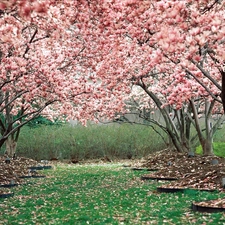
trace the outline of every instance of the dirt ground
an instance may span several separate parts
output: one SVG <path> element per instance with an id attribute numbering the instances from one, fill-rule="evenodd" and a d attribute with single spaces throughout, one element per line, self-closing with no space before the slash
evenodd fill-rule
<path id="1" fill-rule="evenodd" d="M 138 161 L 135 160 L 124 163 L 133 169 L 140 169 L 144 168 L 152 171 L 148 174 L 140 178 L 143 180 L 146 179 L 163 179 L 174 180 L 158 187 L 162 188 L 189 188 L 201 190 L 217 190 L 223 192 L 225 191 L 222 183 L 222 179 L 225 178 L 225 159 L 214 156 L 209 156 L 205 157 L 196 155 L 192 156 L 186 153 L 179 153 L 166 149 L 150 155 L 144 159 Z M 23 176 L 34 176 L 41 175 L 41 170 L 32 171 L 28 167 L 37 166 L 42 166 L 47 162 L 38 162 L 34 160 L 21 157 L 17 157 L 16 159 L 11 159 L 9 164 L 7 161 L 5 156 L 0 156 L 0 185 L 10 184 L 15 185 L 25 183 L 27 179 L 19 178 Z M 220 200 L 209 203 L 208 204 L 219 205 L 225 208 L 225 199 L 218 199 Z M 10 192 L 9 189 L 0 187 L 0 194 Z M 66 163 L 73 163 L 69 161 Z M 97 159 L 96 162 L 100 162 Z M 201 204 L 207 204 L 206 202 Z"/>

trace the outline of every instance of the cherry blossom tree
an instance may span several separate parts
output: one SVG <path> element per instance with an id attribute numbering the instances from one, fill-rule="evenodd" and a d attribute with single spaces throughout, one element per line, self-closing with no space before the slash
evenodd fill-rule
<path id="1" fill-rule="evenodd" d="M 216 101 L 214 100 L 210 102 L 205 99 L 200 97 L 189 101 L 185 103 L 183 103 L 182 107 L 178 109 L 168 104 L 163 107 L 159 107 L 159 105 L 163 105 L 166 101 L 166 96 L 162 96 L 160 92 L 153 93 L 148 90 L 146 91 L 142 89 L 142 84 L 139 89 L 135 88 L 135 92 L 132 95 L 132 99 L 129 103 L 129 109 L 130 113 L 126 113 L 122 118 L 125 116 L 126 120 L 124 121 L 129 121 L 129 117 L 126 117 L 127 114 L 135 114 L 144 120 L 137 123 L 145 123 L 145 121 L 148 121 L 147 125 L 155 125 L 167 134 L 170 142 L 167 144 L 173 144 L 170 147 L 174 148 L 179 151 L 184 151 L 189 152 L 194 151 L 196 144 L 196 140 L 206 147 L 204 149 L 204 154 L 208 155 L 213 153 L 213 149 L 212 145 L 213 141 L 213 137 L 215 133 L 218 128 L 223 122 L 224 118 L 220 111 L 213 111 L 213 109 L 219 109 L 219 106 L 215 107 Z M 137 122 L 138 120 L 133 121 Z"/>
<path id="2" fill-rule="evenodd" d="M 153 100 L 160 110 L 162 110 L 169 105 L 178 110 L 182 108 L 184 103 L 192 105 L 192 113 L 194 113 L 194 102 L 199 98 L 203 99 L 211 107 L 205 106 L 205 117 L 209 120 L 212 112 L 219 111 L 220 107 L 216 108 L 214 101 L 224 105 L 224 55 L 224 34 L 225 30 L 224 21 L 224 1 L 208 0 L 203 0 L 195 1 L 191 0 L 181 1 L 176 0 L 172 1 L 145 1 L 125 0 L 123 1 L 114 0 L 110 1 L 102 1 L 105 3 L 94 8 L 94 2 L 90 2 L 92 5 L 92 13 L 93 17 L 97 18 L 96 31 L 101 33 L 101 38 L 97 39 L 98 46 L 102 46 L 99 50 L 102 56 L 102 61 L 98 66 L 96 72 L 99 78 L 104 79 L 107 74 L 113 87 L 119 88 L 119 83 L 127 82 L 131 84 L 140 86 Z M 205 154 L 211 154 L 211 144 L 206 141 L 200 133 L 198 128 L 196 119 L 195 123 L 199 136 L 200 142 L 204 150 Z M 166 102 L 159 101 L 158 93 L 166 94 Z M 208 123 L 206 129 L 209 135 L 209 129 Z M 97 34 L 93 32 L 93 37 Z"/>
<path id="3" fill-rule="evenodd" d="M 111 0 L 49 1 L 10 0 L 12 1 L 3 1 L 0 5 L 1 11 L 1 65 L 1 112 L 6 116 L 2 122 L 0 146 L 11 135 L 30 119 L 41 113 L 46 115 L 76 118 L 81 120 L 92 119 L 101 116 L 113 117 L 116 111 L 122 110 L 124 102 L 131 90 L 132 85 L 140 86 L 166 116 L 166 107 L 172 107 L 179 111 L 185 103 L 193 106 L 196 99 L 200 98 L 211 104 L 209 115 L 216 110 L 213 101 L 225 105 L 224 49 L 224 1 L 214 0 L 183 0 L 164 1 Z M 208 148 L 206 142 L 200 140 L 204 150 Z M 168 114 L 164 120 L 169 120 Z"/>
<path id="4" fill-rule="evenodd" d="M 86 16 L 86 11 L 89 7 L 87 1 L 65 1 L 62 3 L 59 1 L 2 1 L 0 5 L 0 106 L 0 110 L 1 114 L 0 123 L 1 136 L 0 141 L 0 148 L 6 141 L 6 149 L 11 156 L 15 151 L 16 145 L 21 127 L 41 114 L 50 119 L 58 118 L 65 119 L 75 119 L 80 120 L 84 125 L 87 120 L 96 120 L 96 115 L 100 116 L 113 117 L 115 111 L 119 111 L 123 106 L 121 98 L 116 91 L 112 91 L 108 82 L 103 80 L 99 80 L 95 74 L 93 68 L 98 61 L 98 57 L 95 44 L 89 45 L 88 35 L 81 33 L 80 25 L 85 26 Z"/>

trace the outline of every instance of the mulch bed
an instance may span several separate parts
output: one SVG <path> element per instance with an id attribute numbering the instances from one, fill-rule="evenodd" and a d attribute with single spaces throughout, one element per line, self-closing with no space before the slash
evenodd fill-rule
<path id="1" fill-rule="evenodd" d="M 158 192 L 175 192 L 187 190 L 187 189 L 205 191 L 217 191 L 224 192 L 225 190 L 222 184 L 222 178 L 225 178 L 225 159 L 220 157 L 212 156 L 202 156 L 196 155 L 190 157 L 188 153 L 178 153 L 167 149 L 150 155 L 143 161 L 134 165 L 136 167 L 154 169 L 158 168 L 158 171 L 143 175 L 141 178 L 143 180 L 153 179 L 158 180 L 167 180 L 168 181 L 173 180 L 162 185 L 157 188 Z M 215 207 L 217 210 L 225 210 L 225 199 L 219 199 L 212 201 L 207 201 L 200 203 L 193 203 L 192 210 L 199 211 L 207 211 L 206 207 L 213 212 Z M 220 205 L 219 209 L 218 209 L 217 205 Z"/>
<path id="2" fill-rule="evenodd" d="M 215 189 L 223 192 L 222 180 L 223 176 L 225 178 L 225 162 L 224 158 L 213 156 L 200 156 L 188 157 L 188 153 L 177 153 L 173 151 L 169 150 L 163 150 L 149 156 L 141 163 L 135 165 L 136 168 L 140 167 L 141 168 L 154 169 L 158 168 L 158 171 L 143 175 L 142 178 L 151 179 L 178 179 L 170 183 L 166 184 L 166 187 L 171 187 L 203 189 Z M 217 164 L 213 164 L 213 160 L 217 160 L 219 162 Z"/>
<path id="3" fill-rule="evenodd" d="M 223 212 L 225 211 L 225 199 L 214 199 L 216 200 L 212 200 L 200 202 L 193 202 L 192 205 L 192 209 L 193 211 L 204 212 L 210 213 Z"/>
<path id="4" fill-rule="evenodd" d="M 28 180 L 23 178 L 44 178 L 45 176 L 39 173 L 39 170 L 52 168 L 52 166 L 48 165 L 43 165 L 34 160 L 22 157 L 17 157 L 14 159 L 10 159 L 10 163 L 6 162 L 6 157 L 4 156 L 0 156 L 0 197 L 3 198 L 14 196 L 13 195 L 8 189 L 22 184 L 26 184 Z"/>

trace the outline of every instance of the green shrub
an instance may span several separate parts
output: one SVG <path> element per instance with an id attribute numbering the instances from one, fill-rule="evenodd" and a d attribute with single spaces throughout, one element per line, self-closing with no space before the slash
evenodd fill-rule
<path id="1" fill-rule="evenodd" d="M 53 126 L 40 124 L 39 126 L 31 127 L 23 127 L 18 143 L 17 153 L 20 155 L 36 159 L 35 160 L 56 158 L 63 159 L 76 159 L 78 160 L 99 158 L 107 156 L 112 159 L 117 158 L 125 159 L 130 158 L 137 158 L 145 156 L 152 152 L 165 148 L 166 146 L 159 134 L 158 134 L 149 126 L 126 124 L 116 124 L 104 125 L 90 124 L 86 127 L 79 125 L 73 126 L 66 124 Z"/>

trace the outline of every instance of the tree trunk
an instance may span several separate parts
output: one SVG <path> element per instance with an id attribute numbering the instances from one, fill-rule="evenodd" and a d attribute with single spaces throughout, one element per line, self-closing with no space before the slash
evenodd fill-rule
<path id="1" fill-rule="evenodd" d="M 189 150 L 189 146 L 187 146 L 187 143 L 185 138 L 184 137 L 184 136 L 181 137 L 179 130 L 180 129 L 176 127 L 175 122 L 171 119 L 167 109 L 162 107 L 162 103 L 158 97 L 152 92 L 148 90 L 144 84 L 145 83 L 140 82 L 139 85 L 149 96 L 154 102 L 161 113 L 164 119 L 166 126 L 165 124 L 165 129 L 169 137 L 175 148 L 178 152 L 188 152 Z M 179 122 L 179 118 L 177 115 L 177 119 Z"/>
<path id="2" fill-rule="evenodd" d="M 223 107 L 224 113 L 225 111 L 225 71 L 221 71 L 222 80 L 221 78 L 222 82 L 222 86 L 221 95 L 220 96 L 222 100 Z"/>
<path id="3" fill-rule="evenodd" d="M 6 147 L 6 151 L 7 155 L 11 157 L 15 154 L 17 145 L 17 142 L 11 138 L 10 137 L 5 141 Z"/>
<path id="4" fill-rule="evenodd" d="M 212 139 L 205 139 L 202 144 L 203 151 L 203 155 L 205 156 L 214 155 L 213 150 L 213 143 Z"/>
<path id="5" fill-rule="evenodd" d="M 213 125 L 210 119 L 211 117 L 212 110 L 214 105 L 215 101 L 209 102 L 206 98 L 205 103 L 205 129 L 206 127 L 205 134 L 205 139 L 202 141 L 203 155 L 214 155 L 213 150 Z"/>

